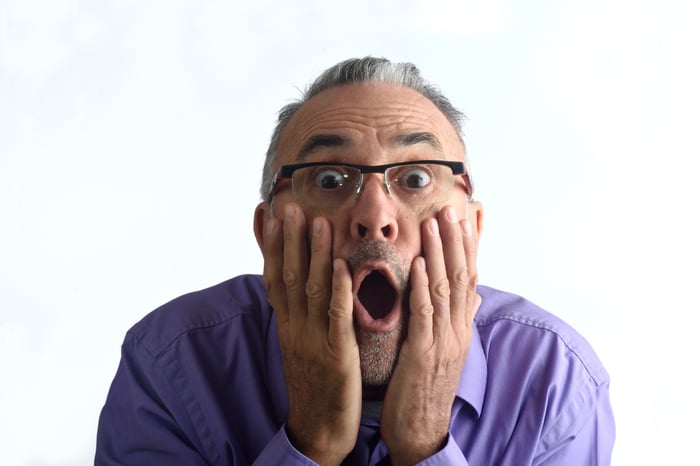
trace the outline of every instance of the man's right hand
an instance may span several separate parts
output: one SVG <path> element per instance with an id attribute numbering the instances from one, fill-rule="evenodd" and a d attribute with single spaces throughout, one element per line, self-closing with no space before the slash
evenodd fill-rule
<path id="1" fill-rule="evenodd" d="M 303 454 L 321 465 L 338 465 L 350 453 L 356 442 L 361 414 L 362 388 L 358 348 L 353 325 L 352 279 L 345 260 L 331 258 L 332 231 L 328 219 L 316 217 L 311 226 L 310 256 L 308 249 L 306 218 L 298 205 L 291 203 L 285 206 L 283 222 L 271 216 L 267 218 L 264 233 L 264 268 L 263 279 L 268 296 L 276 316 L 290 408 L 287 424 L 287 435 L 294 446 Z"/>

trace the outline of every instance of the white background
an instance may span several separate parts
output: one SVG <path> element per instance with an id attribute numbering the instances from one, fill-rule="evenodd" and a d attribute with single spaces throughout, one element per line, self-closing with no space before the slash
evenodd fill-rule
<path id="1" fill-rule="evenodd" d="M 262 272 L 262 262 L 251 231 L 260 169 L 277 111 L 324 68 L 342 59 L 369 54 L 414 62 L 470 117 L 466 128 L 479 196 L 486 208 L 486 226 L 480 256 L 480 282 L 524 295 L 567 320 L 591 341 L 611 374 L 618 433 L 614 465 L 698 464 L 698 310 L 698 172 L 700 112 L 700 8 L 694 0 L 369 1 L 331 2 L 93 0 L 0 0 L 0 464 L 27 466 L 92 464 L 97 417 L 118 363 L 120 343 L 127 329 L 151 309 L 178 295 L 219 282 L 236 274 Z"/>

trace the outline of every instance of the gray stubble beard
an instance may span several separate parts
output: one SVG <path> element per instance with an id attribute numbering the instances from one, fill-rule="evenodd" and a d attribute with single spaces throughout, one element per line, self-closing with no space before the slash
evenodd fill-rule
<path id="1" fill-rule="evenodd" d="M 407 333 L 409 312 L 408 304 L 410 263 L 405 260 L 392 245 L 382 241 L 369 240 L 360 244 L 347 260 L 352 271 L 366 262 L 379 261 L 387 263 L 398 283 L 399 289 L 396 290 L 401 299 L 401 316 L 397 328 L 385 333 L 379 333 L 371 332 L 361 328 L 356 324 L 355 329 L 359 350 L 361 374 L 364 386 L 382 387 L 388 384 L 398 359 L 400 350 Z"/>
<path id="2" fill-rule="evenodd" d="M 378 387 L 387 385 L 393 373 L 394 368 L 397 362 L 402 343 L 405 339 L 405 326 L 403 323 L 404 319 L 402 315 L 402 323 L 398 328 L 386 333 L 379 333 L 369 332 L 356 326 L 356 335 L 358 343 L 360 360 L 360 368 L 364 385 Z"/>

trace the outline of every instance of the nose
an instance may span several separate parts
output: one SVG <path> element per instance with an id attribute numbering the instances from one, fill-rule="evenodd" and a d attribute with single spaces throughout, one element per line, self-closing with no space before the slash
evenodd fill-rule
<path id="1" fill-rule="evenodd" d="M 390 198 L 384 186 L 382 174 L 365 174 L 362 190 L 356 200 L 352 210 L 351 232 L 354 239 L 359 240 L 377 240 L 394 241 L 398 236 L 398 230 L 397 213 L 398 203 Z"/>

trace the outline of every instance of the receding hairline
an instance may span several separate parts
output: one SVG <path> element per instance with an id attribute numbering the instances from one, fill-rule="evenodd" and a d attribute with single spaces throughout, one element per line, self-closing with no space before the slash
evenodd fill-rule
<path id="1" fill-rule="evenodd" d="M 328 89 L 340 87 L 347 85 L 367 83 L 386 83 L 411 89 L 429 100 L 443 115 L 452 126 L 463 149 L 464 160 L 467 165 L 467 171 L 471 171 L 464 141 L 462 123 L 466 119 L 463 113 L 455 107 L 439 88 L 424 78 L 416 66 L 409 62 L 392 62 L 387 59 L 368 56 L 363 58 L 355 58 L 346 60 L 329 67 L 307 86 L 298 100 L 284 106 L 279 112 L 277 121 L 268 148 L 264 165 L 260 192 L 263 199 L 269 200 L 269 188 L 272 183 L 278 156 L 277 148 L 280 141 L 280 136 L 299 109 L 316 95 Z"/>
<path id="2" fill-rule="evenodd" d="M 297 128 L 297 124 L 308 116 L 308 106 L 313 106 L 316 99 L 322 98 L 324 94 L 350 87 L 361 87 L 378 85 L 391 86 L 407 90 L 415 94 L 419 106 L 426 105 L 430 107 L 430 111 L 434 111 L 434 116 L 426 116 L 431 120 L 452 130 L 462 150 L 466 150 L 461 136 L 441 110 L 429 99 L 411 87 L 384 81 L 367 81 L 369 82 L 348 83 L 324 89 L 301 103 L 282 128 L 279 134 L 278 143 L 293 135 Z M 348 147 L 353 145 L 353 139 L 331 130 L 321 130 L 317 132 L 313 131 L 301 142 L 300 146 L 291 156 L 296 163 L 306 160 L 312 153 L 321 148 L 340 147 Z M 424 144 L 442 152 L 443 148 L 437 132 L 422 128 L 408 129 L 400 130 L 389 141 L 392 145 L 405 147 Z M 278 151 L 275 156 L 279 165 L 281 155 Z M 310 115 L 316 115 L 316 110 L 310 110 Z"/>

